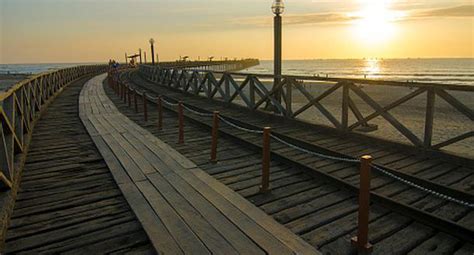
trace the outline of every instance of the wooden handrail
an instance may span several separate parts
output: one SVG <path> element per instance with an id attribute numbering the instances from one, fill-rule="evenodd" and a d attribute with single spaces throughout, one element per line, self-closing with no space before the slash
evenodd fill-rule
<path id="1" fill-rule="evenodd" d="M 451 85 L 428 83 L 399 82 L 361 79 L 348 79 L 302 76 L 289 76 L 283 75 L 281 82 L 270 90 L 264 84 L 263 79 L 275 77 L 272 75 L 268 75 L 188 69 L 178 67 L 140 66 L 139 71 L 151 81 L 196 95 L 203 96 L 207 98 L 230 103 L 240 99 L 248 109 L 255 110 L 270 109 L 279 115 L 292 119 L 309 110 L 315 108 L 335 128 L 343 132 L 354 132 L 356 127 L 361 127 L 365 130 L 376 130 L 378 126 L 369 122 L 378 117 L 382 117 L 388 125 L 397 130 L 410 143 L 416 147 L 433 150 L 437 150 L 449 145 L 469 138 L 473 136 L 471 132 L 441 141 L 432 142 L 433 136 L 433 127 L 435 112 L 434 101 L 437 97 L 452 106 L 461 114 L 472 120 L 474 119 L 474 111 L 447 91 L 461 91 L 470 93 L 474 92 L 474 86 L 460 85 Z M 389 112 L 415 97 L 427 93 L 427 104 L 422 106 L 427 109 L 424 119 L 425 126 L 419 132 L 405 125 Z M 359 84 L 383 85 L 410 88 L 414 91 L 387 104 L 378 102 L 361 88 Z M 335 93 L 342 89 L 340 118 L 327 109 L 321 100 Z M 332 86 L 316 97 L 302 85 L 302 81 L 327 81 Z M 303 106 L 294 104 L 292 91 L 301 93 L 307 101 Z M 373 111 L 365 114 L 361 111 L 353 99 L 355 96 L 360 99 Z M 351 113 L 356 117 L 355 121 L 349 117 Z M 417 135 L 422 132 L 421 136 Z"/>

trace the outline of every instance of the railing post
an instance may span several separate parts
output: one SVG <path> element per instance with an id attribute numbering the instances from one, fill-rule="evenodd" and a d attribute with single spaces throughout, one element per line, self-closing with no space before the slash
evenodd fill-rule
<path id="1" fill-rule="evenodd" d="M 162 122 L 163 117 L 162 106 L 162 97 L 160 96 L 159 95 L 157 100 L 158 116 L 158 129 L 161 130 L 162 130 L 162 125 L 163 127 Z"/>
<path id="2" fill-rule="evenodd" d="M 435 89 L 434 87 L 430 87 L 427 91 L 427 98 L 426 113 L 425 120 L 424 141 L 424 147 L 426 148 L 430 148 L 432 144 L 433 126 L 434 119 L 435 103 Z"/>
<path id="3" fill-rule="evenodd" d="M 270 156 L 271 158 L 270 151 L 270 138 L 271 128 L 269 127 L 264 127 L 263 131 L 262 160 L 262 178 L 261 182 L 260 191 L 261 193 L 265 193 L 269 191 L 270 171 Z"/>
<path id="4" fill-rule="evenodd" d="M 143 92 L 143 103 L 144 119 L 146 121 L 148 121 L 147 104 L 147 101 L 146 94 L 147 93 Z"/>
<path id="5" fill-rule="evenodd" d="M 184 142 L 184 122 L 183 103 L 180 101 L 179 100 L 178 107 L 178 115 L 179 133 L 178 144 L 183 144 Z"/>
<path id="6" fill-rule="evenodd" d="M 289 79 L 289 80 L 286 84 L 286 96 L 285 100 L 286 106 L 286 117 L 290 118 L 292 115 L 292 91 L 293 83 L 296 82 L 295 79 Z M 283 91 L 283 88 L 282 89 Z"/>
<path id="7" fill-rule="evenodd" d="M 118 83 L 119 87 L 119 97 L 121 101 L 122 98 L 123 86 L 124 86 L 122 82 L 120 82 Z"/>
<path id="8" fill-rule="evenodd" d="M 120 93 L 119 97 L 120 95 L 120 100 L 123 100 L 124 92 L 124 85 L 125 87 L 124 83 L 121 82 L 120 85 L 120 91 L 119 95 Z"/>
<path id="9" fill-rule="evenodd" d="M 128 99 L 128 107 L 131 107 L 131 96 L 132 90 L 129 86 L 127 95 Z"/>
<path id="10" fill-rule="evenodd" d="M 357 248 L 359 254 L 369 254 L 372 252 L 373 248 L 369 242 L 368 235 L 369 231 L 368 226 L 369 222 L 370 202 L 370 189 L 371 171 L 371 167 L 372 157 L 369 155 L 363 155 L 360 160 L 360 169 L 359 200 L 358 223 L 358 231 L 357 235 L 351 239 L 352 244 Z"/>
<path id="11" fill-rule="evenodd" d="M 214 111 L 213 116 L 212 136 L 211 149 L 211 161 L 212 163 L 216 163 L 217 161 L 217 146 L 218 140 L 219 120 L 219 111 Z"/>
<path id="12" fill-rule="evenodd" d="M 255 105 L 255 78 L 252 74 L 250 77 L 249 88 L 249 99 L 253 108 Z"/>
<path id="13" fill-rule="evenodd" d="M 346 82 L 343 83 L 342 92 L 342 108 L 341 119 L 342 129 L 345 131 L 347 131 L 348 127 L 349 109 L 349 86 L 350 84 Z"/>
<path id="14" fill-rule="evenodd" d="M 128 87 L 126 86 L 124 86 L 123 97 L 123 102 L 126 103 L 127 101 Z"/>
<path id="15" fill-rule="evenodd" d="M 138 113 L 138 101 L 137 103 L 138 98 L 138 94 L 136 90 L 134 90 L 134 108 L 136 113 Z"/>

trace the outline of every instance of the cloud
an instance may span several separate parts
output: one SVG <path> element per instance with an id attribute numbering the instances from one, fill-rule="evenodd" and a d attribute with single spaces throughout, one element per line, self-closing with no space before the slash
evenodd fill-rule
<path id="1" fill-rule="evenodd" d="M 343 13 L 316 13 L 312 14 L 288 15 L 284 15 L 283 23 L 289 25 L 307 24 L 328 23 L 344 23 L 349 22 L 353 20 L 358 19 L 357 17 L 352 17 Z M 272 26 L 272 17 L 252 17 L 250 18 L 245 18 L 236 20 L 233 22 L 240 24 L 254 25 L 267 26 Z"/>
<path id="2" fill-rule="evenodd" d="M 461 6 L 452 7 L 448 8 L 436 9 L 421 11 L 416 12 L 409 16 L 416 18 L 417 17 L 474 17 L 474 5 L 463 5 Z"/>
<path id="3" fill-rule="evenodd" d="M 350 12 L 344 13 L 328 12 L 330 13 L 315 13 L 291 15 L 285 15 L 283 19 L 284 24 L 289 25 L 316 24 L 344 24 L 364 18 Z M 401 11 L 393 11 L 394 17 L 391 21 L 399 21 L 425 18 L 446 17 L 474 17 L 474 5 L 462 5 L 460 6 L 436 9 L 427 9 L 408 12 L 404 15 L 399 15 Z M 245 25 L 272 26 L 272 17 L 251 17 L 249 18 L 242 18 L 234 20 L 232 23 L 236 24 Z"/>

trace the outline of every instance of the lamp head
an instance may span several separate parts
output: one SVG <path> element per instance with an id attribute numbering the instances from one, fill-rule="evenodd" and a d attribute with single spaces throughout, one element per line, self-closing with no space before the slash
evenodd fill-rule
<path id="1" fill-rule="evenodd" d="M 272 12 L 277 15 L 279 15 L 283 13 L 284 11 L 284 7 L 283 0 L 274 0 L 272 7 Z"/>
<path id="2" fill-rule="evenodd" d="M 149 42 L 152 46 L 155 42 L 155 41 L 152 37 L 149 41 Z"/>

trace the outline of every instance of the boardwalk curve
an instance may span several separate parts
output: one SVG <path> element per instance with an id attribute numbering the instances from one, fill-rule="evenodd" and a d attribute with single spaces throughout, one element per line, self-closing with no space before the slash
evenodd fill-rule
<path id="1" fill-rule="evenodd" d="M 120 113 L 113 103 L 107 96 L 102 85 L 105 75 L 101 75 L 90 80 L 82 91 L 79 102 L 81 119 L 105 160 L 121 190 L 140 221 L 157 251 L 168 253 L 231 253 L 318 254 L 314 248 L 233 191 L 218 182 L 176 151 Z"/>

